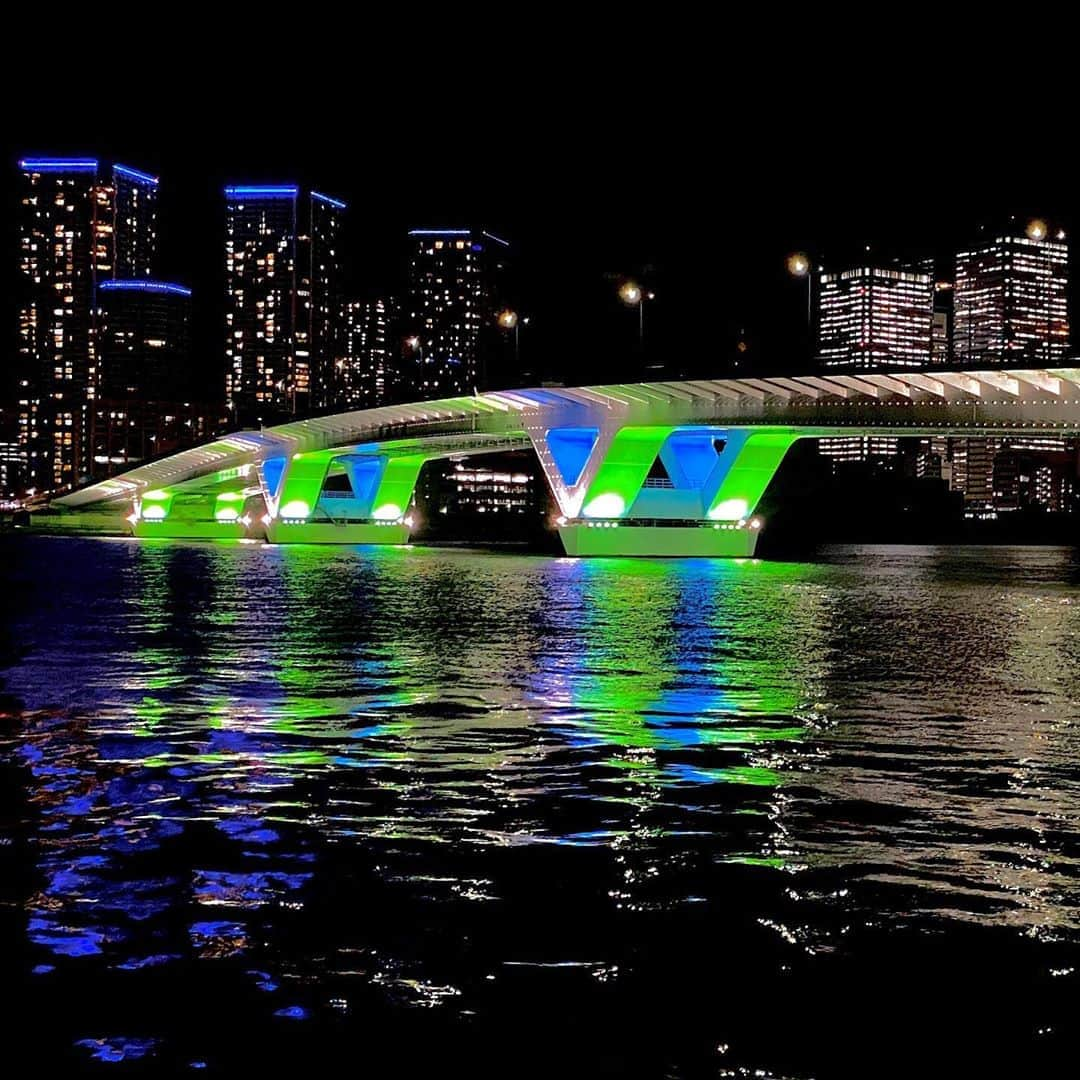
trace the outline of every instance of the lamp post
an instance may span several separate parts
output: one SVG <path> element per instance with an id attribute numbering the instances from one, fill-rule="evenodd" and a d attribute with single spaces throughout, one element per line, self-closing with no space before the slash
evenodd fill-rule
<path id="1" fill-rule="evenodd" d="M 422 365 L 424 360 L 422 342 L 418 336 L 412 336 L 405 341 L 413 350 L 418 352 L 420 362 Z"/>
<path id="2" fill-rule="evenodd" d="M 513 330 L 514 334 L 515 363 L 516 367 L 520 365 L 520 324 L 528 325 L 528 317 L 520 318 L 517 312 L 508 308 L 499 312 L 496 318 L 498 325 L 504 330 Z"/>
<path id="3" fill-rule="evenodd" d="M 1046 330 L 1043 350 L 1044 362 L 1049 357 L 1050 351 L 1051 320 L 1050 313 L 1050 279 L 1052 272 L 1050 253 L 1049 247 L 1046 247 L 1046 256 L 1045 281 L 1043 288 L 1043 301 L 1045 310 Z M 1048 233 L 1047 224 L 1043 220 L 1035 218 L 1029 221 L 1026 228 L 1026 236 L 1031 240 L 1037 243 L 1046 239 Z"/>
<path id="4" fill-rule="evenodd" d="M 639 346 L 644 350 L 644 309 L 646 300 L 651 301 L 655 300 L 656 294 L 651 291 L 645 291 L 635 281 L 629 280 L 623 283 L 618 290 L 618 294 L 623 303 L 629 307 L 636 307 L 639 315 Z"/>
<path id="5" fill-rule="evenodd" d="M 807 323 L 808 331 L 812 326 L 812 271 L 810 259 L 805 253 L 797 252 L 788 256 L 786 260 L 786 267 L 789 274 L 796 278 L 805 278 L 807 283 Z"/>

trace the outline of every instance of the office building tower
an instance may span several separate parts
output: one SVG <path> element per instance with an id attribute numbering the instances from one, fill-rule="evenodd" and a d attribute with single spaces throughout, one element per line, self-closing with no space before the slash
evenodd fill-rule
<path id="1" fill-rule="evenodd" d="M 953 349 L 956 367 L 983 367 L 997 364 L 1018 366 L 1049 367 L 1060 361 L 1068 346 L 1067 279 L 1068 248 L 1063 230 L 1051 230 L 1041 221 L 1031 221 L 1025 229 L 1014 224 L 988 234 L 985 240 L 956 255 Z"/>
<path id="2" fill-rule="evenodd" d="M 993 477 L 994 459 L 1001 445 L 1001 439 L 975 438 L 956 438 L 950 440 L 952 465 L 952 489 L 963 494 L 965 516 L 981 518 L 994 516 L 993 505 Z"/>
<path id="3" fill-rule="evenodd" d="M 890 369 L 925 366 L 930 362 L 934 288 L 932 274 L 920 270 L 890 269 L 867 265 L 839 272 L 821 274 L 820 280 L 817 324 L 819 361 L 825 369 Z"/>
<path id="4" fill-rule="evenodd" d="M 875 462 L 886 468 L 899 468 L 900 443 L 898 438 L 887 436 L 846 436 L 817 439 L 819 455 L 829 461 L 834 472 L 841 466 L 859 463 Z"/>
<path id="5" fill-rule="evenodd" d="M 396 374 L 401 352 L 398 328 L 398 305 L 392 297 L 350 301 L 346 306 L 346 357 L 336 371 L 335 401 L 340 409 L 360 409 L 377 407 L 395 401 L 397 388 Z"/>
<path id="6" fill-rule="evenodd" d="M 552 509 L 549 490 L 535 455 L 530 451 L 512 451 L 508 453 L 429 462 L 421 472 L 416 486 L 416 507 L 425 528 L 435 535 L 452 535 L 462 530 L 475 529 L 480 520 L 486 533 L 523 534 L 542 528 Z"/>
<path id="7" fill-rule="evenodd" d="M 944 481 L 951 489 L 952 472 L 950 442 L 947 437 L 936 436 L 919 439 L 912 466 L 912 475 L 917 479 L 931 479 Z"/>
<path id="8" fill-rule="evenodd" d="M 145 269 L 154 247 L 154 197 L 134 194 L 134 187 L 143 192 L 157 185 L 127 175 L 137 171 L 116 165 L 108 179 L 94 158 L 25 158 L 19 162 L 20 194 L 16 217 L 19 248 L 17 394 L 20 450 L 26 486 L 40 492 L 74 486 L 89 476 L 89 417 L 98 389 L 97 320 L 97 285 L 113 275 L 120 259 Z M 123 184 L 123 220 L 117 221 L 117 183 Z M 118 251 L 117 237 L 124 238 L 127 254 Z"/>
<path id="9" fill-rule="evenodd" d="M 941 366 L 950 364 L 952 359 L 953 309 L 953 283 L 948 281 L 937 281 L 934 288 L 931 336 L 931 351 L 930 360 L 931 364 Z"/>
<path id="10" fill-rule="evenodd" d="M 995 456 L 993 468 L 993 487 L 994 509 L 998 514 L 1027 510 L 1054 513 L 1069 513 L 1074 511 L 1077 476 L 1076 455 L 1062 445 L 1059 449 L 1031 449 L 1007 443 Z"/>
<path id="11" fill-rule="evenodd" d="M 232 416 L 242 422 L 267 421 L 327 407 L 336 362 L 344 357 L 344 334 L 340 274 L 340 220 L 346 204 L 314 191 L 303 196 L 298 185 L 234 185 L 226 188 L 226 402 Z"/>
<path id="12" fill-rule="evenodd" d="M 495 324 L 501 278 L 505 270 L 508 242 L 486 231 L 476 229 L 426 228 L 409 231 L 410 248 L 408 323 L 411 345 L 404 378 L 406 394 L 419 398 L 449 397 L 482 389 L 488 384 L 487 362 L 492 344 L 499 341 Z"/>

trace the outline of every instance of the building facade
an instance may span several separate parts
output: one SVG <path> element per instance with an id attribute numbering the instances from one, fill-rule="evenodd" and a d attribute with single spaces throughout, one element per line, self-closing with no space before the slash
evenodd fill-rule
<path id="1" fill-rule="evenodd" d="M 125 165 L 115 164 L 112 168 L 112 184 L 114 196 L 114 233 L 115 255 L 112 276 L 118 279 L 151 278 L 154 272 L 157 258 L 157 202 L 159 178 Z"/>
<path id="2" fill-rule="evenodd" d="M 100 396 L 116 400 L 129 398 L 152 399 L 178 399 L 191 396 L 193 388 L 190 383 L 192 291 L 183 285 L 146 279 L 108 279 L 98 285 L 99 324 Z"/>
<path id="3" fill-rule="evenodd" d="M 1047 367 L 1058 363 L 1068 348 L 1067 274 L 1068 246 L 1062 229 L 1051 233 L 1044 222 L 1030 222 L 1025 230 L 1014 226 L 993 233 L 981 242 L 957 254 L 955 275 L 953 353 L 957 366 L 1014 365 Z"/>
<path id="4" fill-rule="evenodd" d="M 98 287 L 99 328 L 98 343 L 100 376 L 99 391 L 90 416 L 91 470 L 96 479 L 129 469 L 150 457 L 183 448 L 211 435 L 222 422 L 221 409 L 195 402 L 206 396 L 194 383 L 191 371 L 191 344 L 192 290 L 176 283 L 141 278 L 105 280 Z"/>
<path id="5" fill-rule="evenodd" d="M 226 188 L 226 316 L 225 320 L 226 402 L 232 417 L 239 422 L 267 421 L 329 407 L 336 363 L 345 356 L 344 314 L 341 299 L 340 227 L 345 204 L 315 191 L 303 196 L 298 185 L 234 185 Z"/>
<path id="6" fill-rule="evenodd" d="M 953 330 L 953 283 L 949 281 L 936 281 L 934 291 L 931 336 L 931 352 L 930 361 L 932 365 L 943 366 L 951 364 L 953 356 L 952 348 Z"/>
<path id="7" fill-rule="evenodd" d="M 90 477 L 90 417 L 100 386 L 98 335 L 98 283 L 114 277 L 119 263 L 141 276 L 148 274 L 156 243 L 156 178 L 118 164 L 108 174 L 94 158 L 26 158 L 19 161 L 20 193 L 16 217 L 19 248 L 17 385 L 18 441 L 22 476 L 27 488 L 40 492 L 71 487 Z"/>
<path id="8" fill-rule="evenodd" d="M 856 463 L 877 462 L 888 468 L 899 467 L 900 441 L 897 437 L 883 436 L 852 436 L 850 437 L 822 438 L 817 441 L 819 455 L 830 462 L 834 472 L 845 465 Z"/>
<path id="9" fill-rule="evenodd" d="M 347 354 L 347 342 L 342 269 L 342 241 L 343 213 L 347 208 L 347 203 L 312 190 L 307 207 L 306 232 L 302 232 L 299 244 L 301 318 L 297 330 L 297 358 L 308 362 L 311 411 L 322 411 L 334 408 L 337 374 L 342 368 Z"/>
<path id="10" fill-rule="evenodd" d="M 407 314 L 410 347 L 403 368 L 403 381 L 408 394 L 416 398 L 435 398 L 470 393 L 487 385 L 486 363 L 491 342 L 497 341 L 495 319 L 509 247 L 508 242 L 482 229 L 427 228 L 410 230 L 409 297 Z"/>
<path id="11" fill-rule="evenodd" d="M 496 455 L 479 455 L 459 460 L 449 459 L 429 462 L 420 473 L 416 490 L 416 507 L 426 530 L 435 535 L 467 531 L 481 521 L 486 532 L 498 534 L 522 534 L 541 529 L 552 510 L 548 486 L 535 455 L 529 451 L 513 451 Z"/>
<path id="12" fill-rule="evenodd" d="M 914 270 L 862 266 L 839 272 L 821 274 L 818 294 L 817 347 L 819 362 L 827 369 L 863 369 L 923 367 L 930 363 L 933 316 L 934 286 L 932 274 Z"/>
<path id="13" fill-rule="evenodd" d="M 359 409 L 376 407 L 396 401 L 398 393 L 398 370 L 401 353 L 398 304 L 391 296 L 371 299 L 350 301 L 346 306 L 346 357 L 336 370 L 335 399 L 340 409 Z"/>

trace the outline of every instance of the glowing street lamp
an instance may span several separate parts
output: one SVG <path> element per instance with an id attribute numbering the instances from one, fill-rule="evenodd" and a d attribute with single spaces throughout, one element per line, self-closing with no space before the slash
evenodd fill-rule
<path id="1" fill-rule="evenodd" d="M 797 252 L 789 255 L 786 260 L 786 267 L 789 274 L 795 278 L 805 278 L 807 283 L 807 325 L 809 330 L 812 324 L 812 269 L 810 259 L 805 253 Z"/>
<path id="2" fill-rule="evenodd" d="M 1046 324 L 1043 348 L 1045 356 L 1049 357 L 1052 332 L 1049 307 L 1050 303 L 1050 279 L 1052 275 L 1052 268 L 1049 246 L 1045 250 L 1046 257 L 1044 289 L 1046 298 L 1040 297 L 1046 310 Z M 1048 228 L 1046 222 L 1036 218 L 1029 221 L 1026 227 L 1026 236 L 1033 241 L 1042 241 L 1048 236 Z"/>
<path id="3" fill-rule="evenodd" d="M 500 328 L 507 331 L 513 330 L 514 334 L 515 360 L 515 366 L 520 367 L 520 325 L 528 325 L 529 317 L 520 318 L 517 312 L 509 308 L 505 308 L 496 315 L 496 321 Z"/>
<path id="4" fill-rule="evenodd" d="M 627 280 L 619 287 L 618 294 L 623 303 L 629 307 L 637 307 L 639 316 L 639 344 L 642 348 L 644 344 L 644 310 L 646 300 L 651 301 L 655 300 L 656 294 L 651 291 L 645 292 L 635 281 Z"/>
<path id="5" fill-rule="evenodd" d="M 418 353 L 420 362 L 422 365 L 424 360 L 422 343 L 420 338 L 415 335 L 406 339 L 406 344 L 412 349 Z"/>

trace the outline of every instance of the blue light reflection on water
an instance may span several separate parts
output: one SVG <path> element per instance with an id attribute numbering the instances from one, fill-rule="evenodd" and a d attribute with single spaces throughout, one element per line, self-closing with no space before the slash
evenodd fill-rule
<path id="1" fill-rule="evenodd" d="M 90 1017 L 66 1016 L 72 1045 L 102 1062 L 147 1056 L 220 1065 L 232 1059 L 210 1007 L 217 983 L 244 1004 L 234 1025 L 279 1053 L 278 1021 L 346 1023 L 360 1005 L 380 1012 L 387 1040 L 421 1031 L 412 1009 L 502 1026 L 507 1011 L 616 1010 L 651 994 L 681 1002 L 693 1031 L 680 1043 L 657 1021 L 641 1061 L 699 1063 L 730 1042 L 734 1061 L 802 1070 L 832 1066 L 825 1033 L 785 1050 L 772 1027 L 714 985 L 726 1007 L 710 1010 L 692 995 L 698 953 L 739 971 L 745 988 L 778 996 L 825 979 L 825 957 L 896 963 L 878 933 L 955 940 L 961 970 L 976 970 L 962 926 L 1042 943 L 1037 968 L 1056 990 L 1035 996 L 1030 1027 L 1054 1029 L 1059 985 L 1072 986 L 1077 928 L 1076 568 L 1068 552 L 838 551 L 825 563 L 585 561 L 394 549 L 353 550 L 19 539 L 5 592 L 13 598 L 4 761 L 18 811 L 7 824 L 30 988 L 49 1006 L 73 991 L 104 987 Z M 138 999 L 147 979 L 160 993 L 190 998 L 179 1019 L 147 1014 Z M 1033 978 L 1028 959 L 1010 961 L 1020 982 Z"/>

